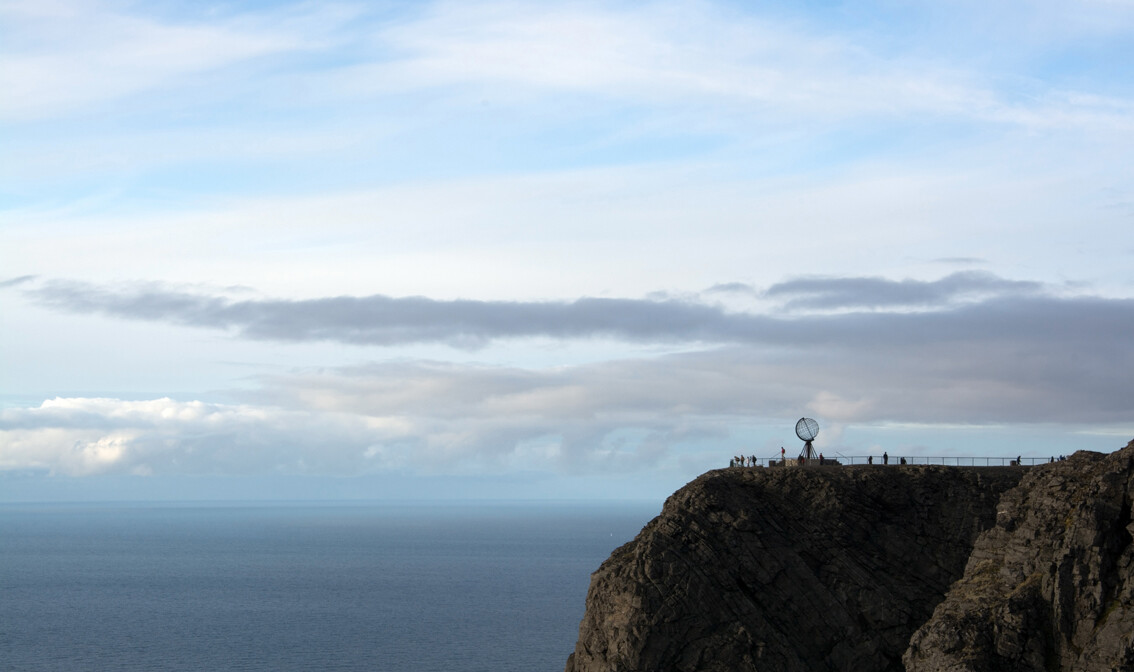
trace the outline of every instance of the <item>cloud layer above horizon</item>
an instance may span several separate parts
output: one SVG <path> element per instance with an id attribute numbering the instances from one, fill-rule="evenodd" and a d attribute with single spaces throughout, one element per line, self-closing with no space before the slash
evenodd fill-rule
<path id="1" fill-rule="evenodd" d="M 764 313 L 736 312 L 692 295 L 683 299 L 581 299 L 571 302 L 494 302 L 364 297 L 294 300 L 228 299 L 149 285 L 110 288 L 72 282 L 23 279 L 16 284 L 30 301 L 54 310 L 227 331 L 235 339 L 284 341 L 323 340 L 390 347 L 424 340 L 471 348 L 496 340 L 605 338 L 640 343 L 694 346 L 692 350 L 575 365 L 531 368 L 416 360 L 301 370 L 259 377 L 255 388 L 234 393 L 242 404 L 56 397 L 37 407 L 0 411 L 6 468 L 42 468 L 61 473 L 289 473 L 344 474 L 445 464 L 447 469 L 552 468 L 571 473 L 640 468 L 667 457 L 674 443 L 724 437 L 722 428 L 759 418 L 787 417 L 802 408 L 832 423 L 1121 425 L 1129 420 L 1128 373 L 1134 366 L 1134 352 L 1126 342 L 1134 316 L 1134 300 L 1074 294 L 1033 282 L 1009 281 L 984 272 L 963 272 L 927 282 L 856 278 L 809 278 L 777 283 L 757 294 L 780 302 Z"/>
<path id="2" fill-rule="evenodd" d="M 1102 0 L 921 3 L 535 2 L 227 3 L 9 0 L 0 8 L 0 395 L 0 470 L 15 474 L 555 474 L 581 481 L 610 473 L 681 482 L 739 450 L 777 450 L 800 413 L 819 417 L 828 451 L 938 451 L 965 436 L 975 453 L 1002 449 L 970 428 L 1041 429 L 1062 442 L 1131 432 L 1134 409 L 1126 378 L 1134 366 L 1134 82 L 1118 64 L 1134 62 L 1134 4 Z"/>

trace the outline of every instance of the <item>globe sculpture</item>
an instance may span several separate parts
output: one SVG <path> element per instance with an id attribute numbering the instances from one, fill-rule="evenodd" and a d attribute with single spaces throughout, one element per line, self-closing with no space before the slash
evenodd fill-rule
<path id="1" fill-rule="evenodd" d="M 805 442 L 804 448 L 801 456 L 808 462 L 816 457 L 812 442 L 818 434 L 819 430 L 819 426 L 816 420 L 804 417 L 797 421 L 795 429 L 798 438 Z"/>

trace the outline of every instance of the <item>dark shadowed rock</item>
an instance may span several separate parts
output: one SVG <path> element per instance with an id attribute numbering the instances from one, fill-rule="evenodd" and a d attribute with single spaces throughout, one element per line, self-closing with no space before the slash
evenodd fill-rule
<path id="1" fill-rule="evenodd" d="M 1125 449 L 1109 455 L 1081 452 L 1062 462 L 1035 468 L 1001 500 L 995 526 L 979 536 L 962 579 L 953 586 L 932 616 L 914 635 L 904 659 L 908 670 L 922 672 L 1069 670 L 1079 672 L 1134 670 L 1134 524 L 1131 520 L 1131 503 L 1134 498 L 1134 440 Z"/>
<path id="2" fill-rule="evenodd" d="M 576 649 L 567 662 L 567 672 L 818 670 L 899 670 L 912 633 L 928 619 L 952 582 L 961 577 L 978 534 L 995 523 L 1000 495 L 1018 483 L 1025 468 L 860 467 L 724 469 L 707 473 L 671 496 L 660 514 L 633 541 L 621 547 L 593 574 Z"/>

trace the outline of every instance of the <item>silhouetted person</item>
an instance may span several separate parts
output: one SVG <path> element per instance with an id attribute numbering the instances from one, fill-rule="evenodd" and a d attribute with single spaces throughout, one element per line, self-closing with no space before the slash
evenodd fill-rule
<path id="1" fill-rule="evenodd" d="M 872 465 L 873 463 L 873 456 L 871 455 L 872 456 L 868 456 L 868 465 Z"/>
<path id="2" fill-rule="evenodd" d="M 883 457 L 883 461 L 884 465 L 888 465 L 888 453 L 884 451 Z"/>
<path id="3" fill-rule="evenodd" d="M 906 459 L 905 457 L 901 457 L 900 460 L 900 465 L 905 465 L 907 464 Z"/>

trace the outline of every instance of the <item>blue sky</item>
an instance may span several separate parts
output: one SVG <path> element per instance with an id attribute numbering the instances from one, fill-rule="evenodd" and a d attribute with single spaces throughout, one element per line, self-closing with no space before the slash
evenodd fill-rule
<path id="1" fill-rule="evenodd" d="M 0 430 L 0 499 L 380 497 L 657 498 L 738 452 L 768 456 L 799 447 L 790 429 L 801 415 L 816 417 L 827 454 L 1045 455 L 1120 448 L 1134 435 L 1131 334 L 1134 329 L 1134 87 L 1134 3 L 1122 1 L 768 3 L 652 2 L 179 3 L 15 0 L 0 3 Z"/>

